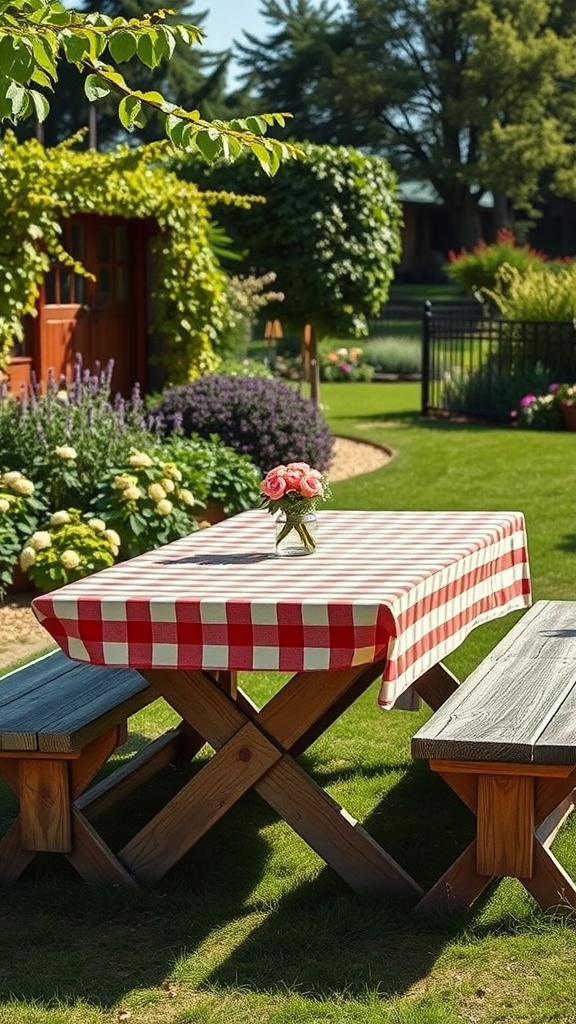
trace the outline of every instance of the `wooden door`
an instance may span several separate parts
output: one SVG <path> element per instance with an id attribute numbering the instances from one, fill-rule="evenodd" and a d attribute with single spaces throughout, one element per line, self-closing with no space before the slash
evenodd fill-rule
<path id="1" fill-rule="evenodd" d="M 34 363 L 38 379 L 45 381 L 50 367 L 56 375 L 72 376 L 77 355 L 81 355 L 84 368 L 92 372 L 114 360 L 112 391 L 128 396 L 135 382 L 146 384 L 142 378 L 145 366 L 146 328 L 145 245 L 139 247 L 141 229 L 138 222 L 113 217 L 79 216 L 70 219 L 63 225 L 63 242 L 68 251 L 94 276 L 94 281 L 83 277 L 64 265 L 55 263 L 45 278 L 41 296 L 34 348 Z"/>

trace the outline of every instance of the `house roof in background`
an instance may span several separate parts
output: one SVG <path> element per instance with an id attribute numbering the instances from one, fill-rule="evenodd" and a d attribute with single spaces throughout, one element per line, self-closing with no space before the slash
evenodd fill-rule
<path id="1" fill-rule="evenodd" d="M 422 204 L 444 206 L 443 202 L 430 182 L 424 181 L 401 181 L 398 185 L 399 196 L 402 201 Z M 489 192 L 484 194 L 479 204 L 481 207 L 491 209 L 494 205 L 493 195 Z"/>

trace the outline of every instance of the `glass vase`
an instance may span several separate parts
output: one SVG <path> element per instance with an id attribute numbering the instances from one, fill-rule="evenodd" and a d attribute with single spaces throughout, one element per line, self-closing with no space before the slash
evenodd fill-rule
<path id="1" fill-rule="evenodd" d="M 317 516 L 312 512 L 288 515 L 284 512 L 280 512 L 276 520 L 275 552 L 278 557 L 297 557 L 311 554 L 317 549 Z"/>

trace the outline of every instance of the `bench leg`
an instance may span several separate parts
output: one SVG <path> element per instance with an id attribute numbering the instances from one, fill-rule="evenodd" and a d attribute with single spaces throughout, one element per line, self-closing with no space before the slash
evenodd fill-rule
<path id="1" fill-rule="evenodd" d="M 547 848 L 560 825 L 574 807 L 573 792 L 576 779 L 576 771 L 573 767 L 526 764 L 509 765 L 496 763 L 431 761 L 430 766 L 439 772 L 477 817 L 477 837 L 425 895 L 416 907 L 418 911 L 469 907 L 496 877 L 517 877 L 543 909 L 572 913 L 576 906 L 576 885 Z"/>
<path id="2" fill-rule="evenodd" d="M 0 884 L 9 884 L 17 880 L 38 852 L 59 852 L 64 854 L 83 878 L 91 882 L 109 882 L 136 885 L 132 877 L 80 812 L 73 807 L 73 800 L 82 792 L 119 744 L 126 739 L 126 725 L 121 723 L 94 740 L 80 751 L 69 755 L 32 752 L 2 752 L 0 759 L 0 774 L 17 794 L 21 813 L 0 841 Z"/>

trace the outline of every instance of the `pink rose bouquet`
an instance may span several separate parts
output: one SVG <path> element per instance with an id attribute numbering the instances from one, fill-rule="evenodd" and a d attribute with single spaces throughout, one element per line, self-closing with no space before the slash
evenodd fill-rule
<path id="1" fill-rule="evenodd" d="M 304 462 L 294 462 L 272 468 L 266 475 L 261 485 L 260 505 L 273 515 L 279 512 L 284 512 L 286 521 L 277 538 L 277 544 L 295 528 L 308 552 L 316 548 L 316 540 L 302 518 L 315 510 L 318 502 L 326 500 L 331 496 L 330 487 L 323 474 Z"/>

